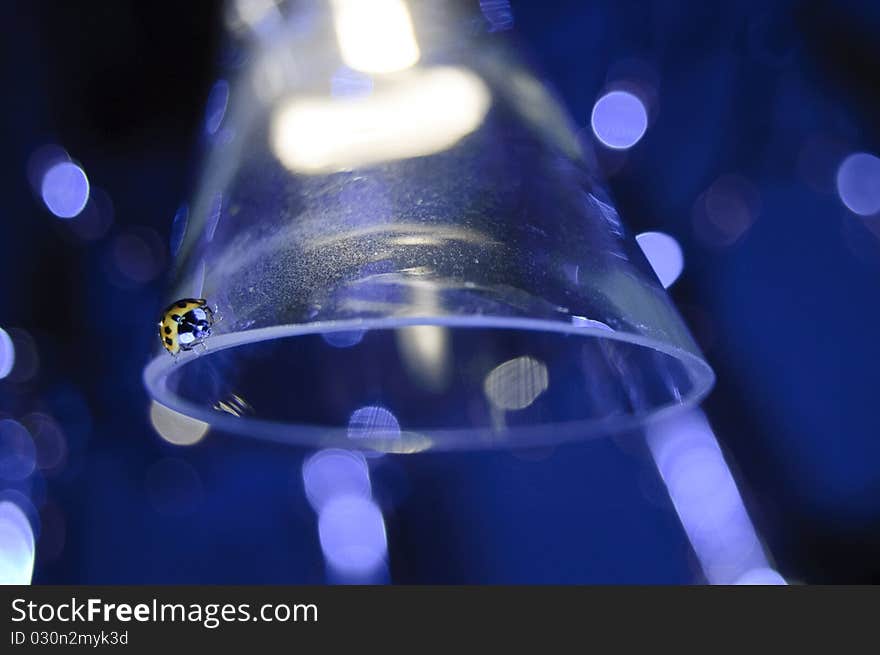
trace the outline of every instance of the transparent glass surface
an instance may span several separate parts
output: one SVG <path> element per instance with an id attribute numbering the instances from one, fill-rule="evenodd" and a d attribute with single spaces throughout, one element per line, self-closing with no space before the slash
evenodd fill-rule
<path id="1" fill-rule="evenodd" d="M 203 348 L 172 357 L 159 345 L 143 376 L 152 395 L 160 404 L 230 432 L 300 444 L 408 452 L 430 449 L 530 446 L 614 433 L 697 402 L 712 386 L 713 374 L 594 173 L 589 150 L 556 100 L 498 36 L 474 29 L 471 18 L 442 3 L 378 3 L 404 9 L 404 16 L 385 20 L 364 47 L 356 4 L 341 0 L 267 18 L 250 17 L 255 34 L 219 118 L 208 108 L 215 134 L 200 184 L 179 228 L 183 235 L 168 303 L 184 297 L 206 298 L 221 317 Z"/>

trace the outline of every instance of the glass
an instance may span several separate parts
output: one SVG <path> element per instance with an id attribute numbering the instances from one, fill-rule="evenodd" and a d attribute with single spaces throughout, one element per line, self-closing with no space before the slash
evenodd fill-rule
<path id="1" fill-rule="evenodd" d="M 475 29 L 473 16 L 453 3 L 337 0 L 297 4 L 293 12 L 266 1 L 231 4 L 230 17 L 252 35 L 240 73 L 231 85 L 219 84 L 212 93 L 206 127 L 214 142 L 190 210 L 179 216 L 182 236 L 169 303 L 180 298 L 205 298 L 220 317 L 204 347 L 172 357 L 160 347 L 144 371 L 145 382 L 156 402 L 225 431 L 295 444 L 408 452 L 436 449 L 535 446 L 620 432 L 697 403 L 714 383 L 712 372 L 598 180 L 589 148 L 557 101 L 498 35 Z"/>

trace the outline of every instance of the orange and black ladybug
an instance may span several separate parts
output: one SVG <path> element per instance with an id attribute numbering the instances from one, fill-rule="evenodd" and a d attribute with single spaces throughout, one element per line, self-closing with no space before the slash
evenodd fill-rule
<path id="1" fill-rule="evenodd" d="M 159 322 L 159 334 L 163 347 L 173 355 L 177 355 L 181 350 L 187 351 L 204 344 L 211 335 L 214 322 L 214 312 L 208 305 L 206 299 L 194 299 L 188 298 L 179 300 L 169 306 L 163 313 Z"/>

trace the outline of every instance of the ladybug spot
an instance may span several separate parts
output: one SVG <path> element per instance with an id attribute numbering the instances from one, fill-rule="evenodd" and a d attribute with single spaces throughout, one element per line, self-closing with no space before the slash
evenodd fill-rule
<path id="1" fill-rule="evenodd" d="M 171 334 L 172 331 L 171 328 L 166 326 L 164 329 L 165 334 Z"/>
<path id="2" fill-rule="evenodd" d="M 186 308 L 187 304 L 184 302 L 182 301 L 177 303 L 177 307 L 180 308 Z"/>
<path id="3" fill-rule="evenodd" d="M 180 315 L 176 314 L 172 314 L 171 317 L 172 320 L 176 321 L 176 322 L 180 320 Z"/>
<path id="4" fill-rule="evenodd" d="M 166 344 L 170 346 L 173 343 L 171 339 L 166 337 L 164 340 Z"/>

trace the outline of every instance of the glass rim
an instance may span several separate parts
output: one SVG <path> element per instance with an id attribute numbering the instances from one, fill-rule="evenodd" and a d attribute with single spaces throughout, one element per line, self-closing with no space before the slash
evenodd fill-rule
<path id="1" fill-rule="evenodd" d="M 346 319 L 270 326 L 214 335 L 208 339 L 205 352 L 183 351 L 175 357 L 162 350 L 148 362 L 143 371 L 142 379 L 152 400 L 171 410 L 208 424 L 210 429 L 245 437 L 303 447 L 325 448 L 332 447 L 400 454 L 426 451 L 507 449 L 548 446 L 609 436 L 639 429 L 645 425 L 697 406 L 710 392 L 717 378 L 707 360 L 695 353 L 665 341 L 624 331 L 541 318 L 483 315 L 447 316 L 406 316 L 360 319 Z M 654 350 L 678 360 L 685 365 L 694 383 L 691 391 L 676 402 L 667 402 L 643 411 L 591 419 L 563 422 L 546 422 L 507 428 L 501 437 L 494 429 L 482 426 L 441 429 L 409 430 L 402 426 L 399 435 L 393 439 L 353 438 L 348 436 L 346 425 L 324 425 L 276 421 L 231 415 L 185 400 L 167 387 L 169 375 L 199 358 L 242 346 L 285 338 L 343 332 L 390 330 L 413 326 L 432 326 L 467 329 L 472 328 L 518 330 L 606 339 Z"/>

